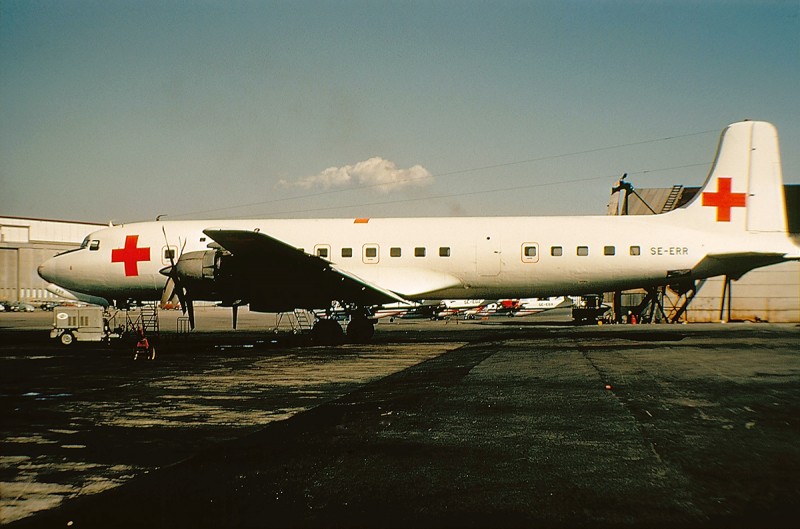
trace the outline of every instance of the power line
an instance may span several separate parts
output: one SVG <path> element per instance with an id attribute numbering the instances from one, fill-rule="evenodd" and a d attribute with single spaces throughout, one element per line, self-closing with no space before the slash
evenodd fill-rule
<path id="1" fill-rule="evenodd" d="M 590 177 L 531 184 L 486 190 L 482 190 L 434 195 L 430 195 L 423 197 L 410 198 L 344 205 L 270 212 L 270 216 L 279 215 L 307 213 L 329 211 L 359 207 L 360 208 L 432 200 L 485 194 L 506 192 L 543 187 L 607 179 L 618 178 L 619 174 Z M 650 170 L 632 171 L 628 174 L 646 174 L 681 169 L 708 166 L 706 162 Z"/>
<path id="2" fill-rule="evenodd" d="M 406 183 L 433 178 L 441 179 L 463 174 L 564 158 L 666 141 L 691 137 L 716 132 L 716 130 L 702 131 L 634 142 L 565 153 L 458 170 L 398 180 L 390 183 L 381 183 L 358 185 L 346 188 L 322 191 L 260 201 L 170 215 L 174 217 L 184 217 L 230 210 L 248 208 L 285 201 L 307 199 L 340 193 L 357 191 L 402 183 Z M 380 205 L 458 196 L 465 194 L 455 194 L 432 197 L 404 199 L 366 204 L 360 205 Z M 560 183 L 572 183 L 602 178 L 606 177 L 596 177 L 592 178 L 552 183 L 537 184 L 530 186 L 520 186 L 519 189 L 534 187 L 541 185 L 552 185 Z M 292 211 L 296 213 L 320 211 L 332 209 L 343 209 L 355 206 L 338 206 L 326 208 L 320 208 Z M 495 191 L 480 191 L 484 193 L 514 190 L 519 188 L 508 188 Z M 284 214 L 287 212 L 274 212 L 270 214 Z M 475 194 L 470 192 L 465 195 Z"/>

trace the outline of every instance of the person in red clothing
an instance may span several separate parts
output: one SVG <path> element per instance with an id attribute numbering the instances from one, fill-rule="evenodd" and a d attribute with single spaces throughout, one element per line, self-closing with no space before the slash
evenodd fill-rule
<path id="1" fill-rule="evenodd" d="M 144 355 L 146 359 L 155 360 L 155 348 L 150 343 L 146 335 L 143 327 L 139 327 L 137 331 L 138 339 L 134 349 L 134 360 L 138 359 L 140 355 Z"/>

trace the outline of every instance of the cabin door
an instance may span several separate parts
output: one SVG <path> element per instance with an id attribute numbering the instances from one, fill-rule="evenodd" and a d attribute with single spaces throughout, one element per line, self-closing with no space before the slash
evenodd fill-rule
<path id="1" fill-rule="evenodd" d="M 501 267 L 501 258 L 500 241 L 499 237 L 491 235 L 484 234 L 479 237 L 476 247 L 476 263 L 478 276 L 495 276 L 499 275 Z"/>

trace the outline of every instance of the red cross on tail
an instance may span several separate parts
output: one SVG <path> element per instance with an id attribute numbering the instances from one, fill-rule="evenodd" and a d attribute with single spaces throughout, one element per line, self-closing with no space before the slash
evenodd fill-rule
<path id="1" fill-rule="evenodd" d="M 150 261 L 150 247 L 138 248 L 138 235 L 128 235 L 125 240 L 125 244 L 123 248 L 116 249 L 112 249 L 111 260 L 113 263 L 120 262 L 124 263 L 125 276 L 138 276 L 138 261 Z"/>
<path id="2" fill-rule="evenodd" d="M 717 181 L 717 192 L 702 192 L 702 206 L 709 206 L 717 208 L 717 222 L 730 222 L 731 218 L 731 209 L 734 207 L 745 207 L 746 203 L 746 193 L 732 193 L 732 178 L 728 177 L 720 177 Z"/>

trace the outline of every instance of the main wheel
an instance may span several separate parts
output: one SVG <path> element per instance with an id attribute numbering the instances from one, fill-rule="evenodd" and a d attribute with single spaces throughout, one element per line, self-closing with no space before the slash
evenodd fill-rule
<path id="1" fill-rule="evenodd" d="M 374 325 L 368 318 L 353 318 L 347 326 L 347 337 L 354 341 L 361 343 L 369 342 L 374 334 Z"/>
<path id="2" fill-rule="evenodd" d="M 324 345 L 332 345 L 341 343 L 343 335 L 342 329 L 338 322 L 332 319 L 320 319 L 313 326 L 311 334 L 314 341 Z"/>

